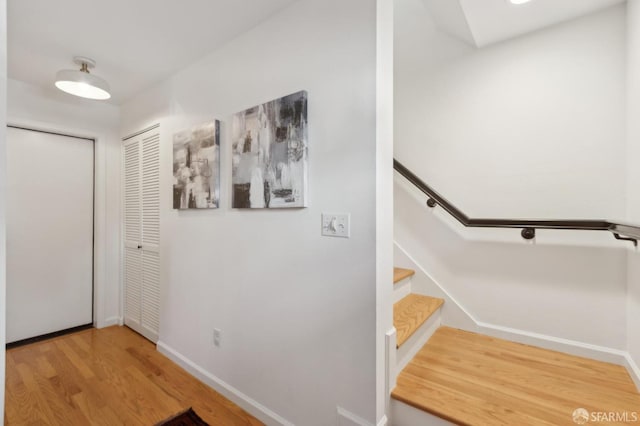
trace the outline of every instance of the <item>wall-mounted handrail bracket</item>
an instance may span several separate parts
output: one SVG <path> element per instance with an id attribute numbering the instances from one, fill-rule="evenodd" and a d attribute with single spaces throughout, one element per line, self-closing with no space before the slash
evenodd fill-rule
<path id="1" fill-rule="evenodd" d="M 537 229 L 575 230 L 596 231 L 611 231 L 617 240 L 630 241 L 637 247 L 637 243 L 640 238 L 640 226 L 611 222 L 603 220 L 587 220 L 579 219 L 575 220 L 555 219 L 540 220 L 524 219 L 490 218 L 471 218 L 423 181 L 411 171 L 394 158 L 393 166 L 396 171 L 427 196 L 427 205 L 432 208 L 438 206 L 448 213 L 465 227 L 490 228 L 520 228 L 522 237 L 527 240 L 535 239 Z"/>
<path id="2" fill-rule="evenodd" d="M 634 245 L 636 247 L 638 246 L 638 242 L 636 238 L 631 238 L 619 236 L 621 235 L 617 233 L 613 233 L 615 239 L 625 241 L 631 241 Z"/>
<path id="3" fill-rule="evenodd" d="M 536 231 L 535 228 L 529 227 L 522 229 L 521 234 L 522 238 L 529 240 L 534 239 L 536 235 Z"/>

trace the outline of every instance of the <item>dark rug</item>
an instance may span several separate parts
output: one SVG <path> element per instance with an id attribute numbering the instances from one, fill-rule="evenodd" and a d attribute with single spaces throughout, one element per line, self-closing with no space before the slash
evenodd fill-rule
<path id="1" fill-rule="evenodd" d="M 209 426 L 209 424 L 207 423 L 198 416 L 192 408 L 186 410 L 171 417 L 156 424 L 155 426 Z"/>

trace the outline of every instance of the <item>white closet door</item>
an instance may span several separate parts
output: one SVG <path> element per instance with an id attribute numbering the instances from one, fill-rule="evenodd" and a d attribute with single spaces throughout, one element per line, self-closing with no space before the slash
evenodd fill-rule
<path id="1" fill-rule="evenodd" d="M 125 324 L 135 329 L 140 328 L 142 284 L 142 258 L 140 250 L 141 235 L 142 231 L 141 224 L 142 211 L 141 207 L 140 158 L 140 146 L 138 138 L 126 142 L 124 146 L 124 227 L 124 320 Z"/>
<path id="2" fill-rule="evenodd" d="M 94 173 L 93 169 L 94 141 L 15 128 L 7 128 L 7 343 L 92 323 L 93 287 L 93 195 Z"/>
<path id="3" fill-rule="evenodd" d="M 160 305 L 160 279 L 159 275 L 160 261 L 159 245 L 160 241 L 160 188 L 159 184 L 160 174 L 160 142 L 158 129 L 156 128 L 126 141 L 124 146 L 125 194 L 125 247 L 124 260 L 125 266 L 124 275 L 125 297 L 125 324 L 154 342 L 158 340 Z"/>
<path id="4" fill-rule="evenodd" d="M 144 136 L 141 142 L 142 159 L 141 163 L 142 175 L 142 258 L 143 269 L 142 274 L 142 310 L 141 321 L 146 333 L 157 336 L 159 331 L 160 285 L 159 269 L 160 265 L 159 253 L 160 235 L 160 188 L 159 184 L 160 174 L 159 164 L 160 158 L 159 134 L 156 129 L 152 134 Z"/>

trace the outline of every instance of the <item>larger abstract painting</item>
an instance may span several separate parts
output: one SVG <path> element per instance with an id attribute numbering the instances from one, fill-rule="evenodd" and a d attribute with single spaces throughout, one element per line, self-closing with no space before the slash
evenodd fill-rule
<path id="1" fill-rule="evenodd" d="M 232 180 L 233 184 L 232 208 L 290 208 L 307 207 L 307 91 L 301 91 L 260 105 L 234 115 L 232 125 Z"/>
<path id="2" fill-rule="evenodd" d="M 206 209 L 219 207 L 220 185 L 220 123 L 217 119 L 212 121 L 175 134 L 173 138 L 173 209 Z"/>

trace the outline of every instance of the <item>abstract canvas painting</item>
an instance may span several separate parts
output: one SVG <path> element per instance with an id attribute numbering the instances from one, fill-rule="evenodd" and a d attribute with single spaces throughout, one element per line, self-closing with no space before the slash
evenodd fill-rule
<path id="1" fill-rule="evenodd" d="M 213 121 L 199 125 L 187 130 L 174 134 L 173 139 L 173 209 L 207 209 L 219 207 L 220 185 L 220 123 L 217 119 Z"/>
<path id="2" fill-rule="evenodd" d="M 307 206 L 307 91 L 302 91 L 259 105 L 234 115 L 232 123 L 232 208 L 290 208 Z"/>

